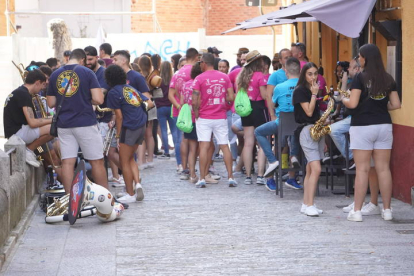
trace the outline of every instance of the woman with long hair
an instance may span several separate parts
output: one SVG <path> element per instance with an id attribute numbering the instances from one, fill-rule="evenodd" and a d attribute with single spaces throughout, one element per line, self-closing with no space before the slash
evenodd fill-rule
<path id="1" fill-rule="evenodd" d="M 343 104 L 348 108 L 354 109 L 352 114 L 350 132 L 349 130 L 351 142 L 350 147 L 353 151 L 354 160 L 356 165 L 355 192 L 355 204 L 353 209 L 349 213 L 347 219 L 351 221 L 362 221 L 361 209 L 366 195 L 368 184 L 368 177 L 371 165 L 371 158 L 373 158 L 379 182 L 380 190 L 383 202 L 382 217 L 385 220 L 392 220 L 391 200 L 392 190 L 392 180 L 390 168 L 390 158 L 393 140 L 392 125 L 391 117 L 388 111 L 398 109 L 402 106 L 401 105 L 394 79 L 385 70 L 380 52 L 377 46 L 373 44 L 366 44 L 359 49 L 359 62 L 363 71 L 356 76 L 351 85 L 351 94 L 349 99 L 342 99 Z"/>
<path id="2" fill-rule="evenodd" d="M 174 72 L 174 73 L 178 71 L 179 60 L 181 59 L 182 55 L 180 54 L 175 54 L 171 56 L 171 62 Z"/>
<path id="3" fill-rule="evenodd" d="M 175 134 L 178 133 L 174 130 L 176 129 L 176 125 L 174 121 L 171 117 L 171 113 L 172 103 L 169 101 L 168 96 L 170 82 L 173 74 L 171 63 L 167 61 L 163 61 L 161 64 L 160 75 L 162 79 L 161 88 L 163 93 L 163 97 L 155 100 L 157 107 L 157 115 L 159 123 L 161 130 L 161 137 L 162 143 L 164 150 L 164 154 L 158 157 L 160 159 L 169 159 L 170 157 L 168 140 L 168 136 L 167 121 L 169 126 L 170 130 L 173 135 L 173 139 L 174 145 L 179 141 Z"/>
<path id="4" fill-rule="evenodd" d="M 131 86 L 126 84 L 127 78 L 126 74 L 122 68 L 116 65 L 111 65 L 105 71 L 105 78 L 108 84 L 111 88 L 108 94 L 108 107 L 114 109 L 116 117 L 116 135 L 119 147 L 120 166 L 123 172 L 127 194 L 117 199 L 123 203 L 129 203 L 144 200 L 144 194 L 140 182 L 139 171 L 134 159 L 134 153 L 137 149 L 144 139 L 144 135 L 146 126 L 147 116 L 141 106 L 143 102 L 149 100 L 145 96 Z M 132 183 L 135 182 L 135 191 Z M 153 105 L 150 100 L 150 105 Z M 127 98 L 125 95 L 129 95 Z"/>
<path id="5" fill-rule="evenodd" d="M 153 71 L 151 72 L 149 82 L 151 86 L 148 88 L 159 88 L 157 87 L 151 87 L 156 77 L 154 76 L 160 76 L 160 69 L 162 60 L 160 55 L 156 54 L 154 54 L 150 56 L 153 68 Z M 154 140 L 154 153 L 155 155 L 159 155 L 163 154 L 159 151 L 158 139 L 157 134 L 161 139 L 161 130 L 159 126 L 158 113 L 157 111 L 157 119 L 153 119 L 153 125 L 152 132 Z"/>
<path id="6" fill-rule="evenodd" d="M 303 66 L 297 85 L 293 93 L 293 98 L 295 121 L 302 125 L 299 136 L 299 141 L 303 151 L 307 160 L 306 173 L 304 180 L 304 197 L 300 212 L 308 216 L 318 216 L 323 212 L 314 206 L 314 198 L 321 170 L 321 164 L 320 162 L 323 157 L 323 153 L 325 142 L 324 136 L 318 141 L 314 141 L 310 135 L 310 128 L 320 119 L 320 113 L 318 103 L 316 99 L 319 91 L 319 85 L 317 84 L 318 74 L 318 67 L 313 63 L 309 62 Z"/>
<path id="7" fill-rule="evenodd" d="M 246 57 L 246 62 L 243 68 L 237 78 L 237 83 L 238 91 L 243 89 L 248 95 L 250 100 L 251 106 L 253 110 L 250 115 L 241 118 L 242 124 L 244 131 L 244 145 L 242 154 L 247 176 L 245 180 L 246 185 L 252 184 L 251 173 L 253 162 L 253 149 L 255 145 L 254 129 L 270 120 L 267 109 L 265 105 L 267 80 L 263 73 L 264 65 L 260 53 L 255 50 L 248 53 Z M 258 174 L 256 182 L 258 184 L 265 185 L 264 172 L 266 159 L 263 151 L 260 147 L 258 154 Z"/>
<path id="8" fill-rule="evenodd" d="M 145 144 L 139 146 L 138 153 L 138 163 L 141 169 L 151 168 L 154 167 L 153 159 L 153 155 L 155 146 L 154 138 L 152 132 L 153 124 L 153 120 L 157 118 L 157 112 L 156 108 L 154 108 L 148 111 L 148 119 L 147 126 L 145 132 Z M 147 79 L 152 71 L 152 63 L 150 58 L 146 55 L 142 55 L 138 60 L 138 65 L 140 69 L 140 72 L 144 77 L 147 81 L 147 85 L 150 86 Z M 153 97 L 150 94 L 146 97 L 151 98 Z M 146 159 L 145 155 L 146 150 L 148 155 Z"/>

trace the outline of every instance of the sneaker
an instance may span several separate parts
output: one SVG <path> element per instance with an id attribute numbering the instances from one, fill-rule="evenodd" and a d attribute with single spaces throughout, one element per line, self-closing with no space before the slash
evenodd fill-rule
<path id="1" fill-rule="evenodd" d="M 352 209 L 349 213 L 347 217 L 347 219 L 348 221 L 361 222 L 363 221 L 361 211 L 355 211 Z"/>
<path id="2" fill-rule="evenodd" d="M 183 173 L 180 175 L 180 180 L 189 180 L 190 178 L 189 174 Z"/>
<path id="3" fill-rule="evenodd" d="M 190 177 L 190 179 L 189 179 L 191 183 L 195 184 L 196 183 L 198 182 L 198 177 L 196 176 L 197 177 L 192 178 L 194 177 Z"/>
<path id="4" fill-rule="evenodd" d="M 205 182 L 208 184 L 218 184 L 219 182 L 219 181 L 215 179 L 209 174 L 208 173 L 205 177 Z"/>
<path id="5" fill-rule="evenodd" d="M 380 207 L 370 202 L 368 204 L 362 207 L 361 212 L 363 216 L 372 215 L 377 215 L 381 214 Z"/>
<path id="6" fill-rule="evenodd" d="M 170 159 L 170 154 L 163 154 L 159 156 L 158 155 L 157 159 L 161 159 L 166 160 Z"/>
<path id="7" fill-rule="evenodd" d="M 243 175 L 242 171 L 233 171 L 233 176 L 236 177 L 241 177 Z"/>
<path id="8" fill-rule="evenodd" d="M 145 163 L 147 164 L 147 168 L 154 168 L 154 162 L 147 162 L 149 163 Z"/>
<path id="9" fill-rule="evenodd" d="M 135 189 L 136 197 L 136 201 L 142 201 L 144 198 L 144 194 L 142 186 L 140 183 L 136 183 Z"/>
<path id="10" fill-rule="evenodd" d="M 252 181 L 251 177 L 246 177 L 245 182 L 244 180 L 244 184 L 249 185 L 253 184 L 252 183 Z"/>
<path id="11" fill-rule="evenodd" d="M 258 176 L 257 175 L 256 184 L 261 185 L 265 185 L 265 178 L 262 176 Z"/>
<path id="12" fill-rule="evenodd" d="M 109 181 L 109 182 L 113 182 L 112 187 L 125 187 L 125 183 L 123 177 L 121 176 L 120 175 L 118 179 L 114 177 L 112 177 Z"/>
<path id="13" fill-rule="evenodd" d="M 282 176 L 282 181 L 287 181 L 289 178 L 289 173 L 286 173 L 286 174 Z"/>
<path id="14" fill-rule="evenodd" d="M 229 178 L 228 183 L 230 188 L 231 187 L 237 187 L 238 184 L 237 183 L 233 178 Z"/>
<path id="15" fill-rule="evenodd" d="M 296 181 L 296 179 L 292 178 L 294 179 L 288 179 L 285 183 L 286 186 L 297 190 L 302 189 L 303 189 L 303 186 L 298 184 Z"/>
<path id="16" fill-rule="evenodd" d="M 296 156 L 292 156 L 291 159 L 291 163 L 293 168 L 300 168 L 300 164 Z"/>
<path id="17" fill-rule="evenodd" d="M 300 212 L 303 214 L 305 214 L 306 210 L 306 209 L 308 206 L 303 203 L 302 204 Z M 317 208 L 316 205 L 313 205 L 317 210 L 319 214 L 323 214 L 323 210 Z"/>
<path id="18" fill-rule="evenodd" d="M 156 151 L 154 151 L 154 155 L 158 156 L 157 157 L 157 159 L 159 155 L 160 156 L 164 153 L 162 151 L 158 150 Z"/>
<path id="19" fill-rule="evenodd" d="M 330 163 L 331 156 L 330 158 L 329 152 L 325 152 L 324 155 L 325 156 L 322 160 L 322 163 L 326 165 Z"/>
<path id="20" fill-rule="evenodd" d="M 117 196 L 115 197 L 120 198 L 124 196 L 128 194 L 124 191 L 125 192 L 120 192 L 115 195 Z"/>
<path id="21" fill-rule="evenodd" d="M 196 188 L 206 188 L 206 182 L 203 178 L 202 180 L 200 180 L 195 184 Z"/>
<path id="22" fill-rule="evenodd" d="M 183 169 L 182 165 L 181 164 L 177 166 L 177 173 L 180 174 L 182 173 Z"/>
<path id="23" fill-rule="evenodd" d="M 274 178 L 268 178 L 265 185 L 266 185 L 266 188 L 270 191 L 276 191 L 276 184 Z"/>
<path id="24" fill-rule="evenodd" d="M 307 206 L 304 212 L 305 215 L 315 217 L 319 216 L 319 212 L 317 208 L 313 205 L 311 206 Z"/>
<path id="25" fill-rule="evenodd" d="M 220 180 L 221 178 L 221 176 L 220 175 L 215 173 L 211 171 L 209 171 L 209 174 L 212 179 L 216 180 Z"/>
<path id="26" fill-rule="evenodd" d="M 356 165 L 353 159 L 352 158 L 349 162 L 349 170 L 355 170 L 356 166 Z"/>
<path id="27" fill-rule="evenodd" d="M 223 160 L 224 160 L 222 155 L 221 154 L 218 154 L 214 157 L 214 161 L 219 162 L 223 162 Z"/>
<path id="28" fill-rule="evenodd" d="M 268 177 L 273 174 L 276 169 L 277 169 L 279 165 L 279 161 L 275 161 L 274 163 L 270 163 L 269 166 L 264 175 L 264 177 Z"/>
<path id="29" fill-rule="evenodd" d="M 123 209 L 128 209 L 129 208 L 129 204 L 119 202 L 116 198 L 114 199 L 115 203 L 119 203 L 125 208 Z"/>
<path id="30" fill-rule="evenodd" d="M 26 149 L 26 162 L 30 165 L 37 168 L 40 167 L 41 164 L 40 163 L 37 159 L 35 154 L 34 153 L 34 152 L 27 148 Z"/>
<path id="31" fill-rule="evenodd" d="M 139 170 L 143 170 L 148 168 L 148 167 L 147 163 L 143 164 L 142 164 L 138 166 Z"/>
<path id="32" fill-rule="evenodd" d="M 135 195 L 131 195 L 127 194 L 117 199 L 119 202 L 124 203 L 132 203 L 136 201 Z"/>
<path id="33" fill-rule="evenodd" d="M 343 212 L 345 213 L 349 213 L 350 211 L 354 209 L 355 202 L 352 202 L 351 204 L 343 208 Z M 362 208 L 363 209 L 365 205 L 365 204 L 364 202 Z"/>
<path id="34" fill-rule="evenodd" d="M 382 217 L 385 221 L 389 221 L 393 219 L 392 213 L 392 209 L 385 209 L 385 210 L 383 209 L 381 213 Z"/>

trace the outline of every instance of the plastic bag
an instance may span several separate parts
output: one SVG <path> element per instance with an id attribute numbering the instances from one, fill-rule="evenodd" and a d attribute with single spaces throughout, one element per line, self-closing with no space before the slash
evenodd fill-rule
<path id="1" fill-rule="evenodd" d="M 234 105 L 236 113 L 242 117 L 245 117 L 250 115 L 252 111 L 250 100 L 245 90 L 244 89 L 240 89 L 237 94 L 235 100 Z"/>
<path id="2" fill-rule="evenodd" d="M 181 109 L 177 118 L 177 122 L 176 124 L 177 128 L 186 133 L 191 133 L 193 128 L 192 117 L 190 106 L 188 104 L 184 104 L 181 108 Z"/>

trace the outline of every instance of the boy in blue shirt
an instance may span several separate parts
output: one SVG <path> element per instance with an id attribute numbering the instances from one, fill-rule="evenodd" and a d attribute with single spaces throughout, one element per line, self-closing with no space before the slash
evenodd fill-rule
<path id="1" fill-rule="evenodd" d="M 280 112 L 294 112 L 294 107 L 292 103 L 292 94 L 297 84 L 300 73 L 300 64 L 298 59 L 294 58 L 289 58 L 286 62 L 286 72 L 288 80 L 276 86 L 272 98 L 272 102 L 277 105 L 276 110 L 276 119 L 271 121 L 256 128 L 255 133 L 256 138 L 259 144 L 262 148 L 269 162 L 269 166 L 264 175 L 266 177 L 272 174 L 279 166 L 279 162 L 273 153 L 270 142 L 266 137 L 277 133 L 277 129 L 279 122 L 279 116 Z M 290 155 L 292 164 L 295 167 L 300 165 L 296 157 L 298 153 L 298 148 L 296 144 L 295 139 L 291 139 Z M 289 172 L 289 179 L 286 184 L 293 188 L 298 189 L 303 188 L 295 182 L 295 172 Z M 274 113 L 270 116 L 275 119 Z"/>

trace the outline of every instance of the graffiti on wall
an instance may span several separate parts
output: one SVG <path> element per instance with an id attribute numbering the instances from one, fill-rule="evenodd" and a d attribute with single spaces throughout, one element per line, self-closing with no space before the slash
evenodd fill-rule
<path id="1" fill-rule="evenodd" d="M 161 56 L 162 60 L 170 60 L 171 56 L 175 54 L 179 54 L 184 55 L 187 49 L 191 47 L 191 41 L 182 41 L 170 39 L 166 39 L 158 43 L 159 42 L 155 42 L 147 41 L 144 46 L 143 51 L 139 51 L 136 49 L 130 52 L 131 56 L 131 60 L 133 60 L 139 56 L 143 53 L 158 54 Z"/>

